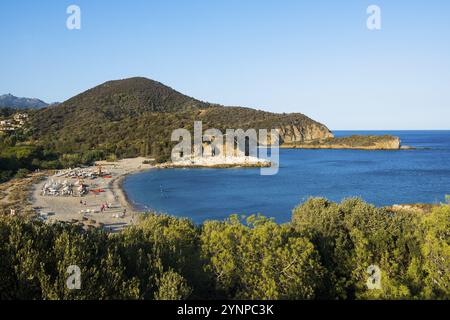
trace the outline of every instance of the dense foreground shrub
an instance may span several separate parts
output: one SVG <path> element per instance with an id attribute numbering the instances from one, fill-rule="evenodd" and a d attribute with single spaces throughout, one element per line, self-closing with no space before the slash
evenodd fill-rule
<path id="1" fill-rule="evenodd" d="M 98 229 L 86 231 L 79 227 L 65 224 L 52 224 L 0 216 L 0 299 L 216 299 L 369 299 L 373 298 L 446 299 L 450 298 L 449 281 L 449 232 L 450 208 L 445 204 L 428 215 L 413 213 L 395 213 L 369 205 L 358 199 L 351 199 L 338 204 L 322 199 L 311 199 L 294 210 L 292 223 L 279 225 L 264 217 L 254 216 L 244 220 L 234 216 L 223 222 L 211 221 L 197 227 L 189 220 L 154 214 L 145 215 L 139 224 L 117 234 L 110 234 Z M 70 290 L 67 285 L 69 266 L 79 266 L 81 273 L 81 290 Z M 373 290 L 367 289 L 368 269 L 370 265 L 379 266 L 381 287 Z"/>
<path id="2" fill-rule="evenodd" d="M 201 237 L 202 246 L 201 250 L 205 260 L 205 268 L 214 274 L 214 284 L 217 292 L 224 298 L 255 299 L 308 299 L 317 298 L 317 294 L 322 285 L 324 269 L 320 264 L 318 253 L 311 242 L 306 238 L 301 236 L 288 225 L 278 225 L 262 217 L 250 217 L 244 226 L 235 215 L 225 222 L 206 222 L 202 229 Z"/>
<path id="3" fill-rule="evenodd" d="M 337 204 L 324 199 L 311 199 L 294 210 L 292 223 L 296 230 L 310 239 L 320 253 L 322 265 L 327 269 L 325 294 L 330 298 L 368 299 L 373 298 L 396 299 L 416 298 L 421 299 L 449 298 L 450 252 L 449 242 L 450 220 L 450 208 L 447 204 L 437 208 L 430 214 L 411 212 L 392 212 L 384 208 L 377 208 L 358 199 L 349 199 Z M 368 270 L 370 266 L 376 266 L 380 272 L 380 289 L 368 290 L 367 283 L 369 275 Z"/>

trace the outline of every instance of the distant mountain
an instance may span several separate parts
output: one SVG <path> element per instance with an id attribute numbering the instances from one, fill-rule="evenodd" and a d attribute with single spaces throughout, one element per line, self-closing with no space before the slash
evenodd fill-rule
<path id="1" fill-rule="evenodd" d="M 172 130 L 182 128 L 192 130 L 194 121 L 203 121 L 203 129 L 216 128 L 223 132 L 227 129 L 279 129 L 282 143 L 304 142 L 319 139 L 325 139 L 333 136 L 327 127 L 300 113 L 290 114 L 279 114 L 240 107 L 228 107 L 201 101 L 183 94 L 158 82 L 144 78 L 131 78 L 122 80 L 110 81 L 86 91 L 60 104 L 39 110 L 34 114 L 31 122 L 34 138 L 51 149 L 65 154 L 74 153 L 85 153 L 99 150 L 107 154 L 114 154 L 119 157 L 152 156 L 167 158 L 173 145 L 170 140 Z"/>
<path id="2" fill-rule="evenodd" d="M 0 107 L 6 107 L 18 109 L 27 109 L 31 108 L 36 109 L 43 108 L 48 106 L 48 104 L 41 100 L 33 98 L 20 98 L 10 94 L 0 95 Z"/>

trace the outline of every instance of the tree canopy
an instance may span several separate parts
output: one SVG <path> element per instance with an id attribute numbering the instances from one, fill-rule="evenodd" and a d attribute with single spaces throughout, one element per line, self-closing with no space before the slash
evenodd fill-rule
<path id="1" fill-rule="evenodd" d="M 117 234 L 109 234 L 100 229 L 85 230 L 75 225 L 59 223 L 52 224 L 16 217 L 0 217 L 0 299 L 287 299 L 450 299 L 450 252 L 449 241 L 450 207 L 446 204 L 436 208 L 429 215 L 410 212 L 394 212 L 368 204 L 359 199 L 348 199 L 339 204 L 323 199 L 311 199 L 294 210 L 292 222 L 280 225 L 262 216 L 241 217 L 232 216 L 225 221 L 209 221 L 197 226 L 189 220 L 164 215 L 144 214 L 139 223 Z M 74 290 L 67 287 L 68 267 L 79 266 L 81 273 L 81 290 Z M 367 286 L 369 266 L 377 266 L 381 272 L 379 288 L 371 289 Z"/>

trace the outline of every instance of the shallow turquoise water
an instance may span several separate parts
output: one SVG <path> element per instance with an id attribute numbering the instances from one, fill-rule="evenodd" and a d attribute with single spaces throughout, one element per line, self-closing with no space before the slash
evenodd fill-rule
<path id="1" fill-rule="evenodd" d="M 152 210 L 190 218 L 197 223 L 211 219 L 223 219 L 234 213 L 245 214 L 259 213 L 275 218 L 277 222 L 285 222 L 291 219 L 291 210 L 311 196 L 322 196 L 338 202 L 347 197 L 358 196 L 371 203 L 378 205 L 387 205 L 418 202 L 437 203 L 444 201 L 445 194 L 450 194 L 450 131 L 419 131 L 347 132 L 335 132 L 336 136 L 355 134 L 392 134 L 400 137 L 403 144 L 425 149 L 396 151 L 324 150 L 280 150 L 280 170 L 276 176 L 260 176 L 260 169 L 184 169 L 154 170 L 129 176 L 124 182 L 124 188 L 131 201 L 142 210 Z"/>

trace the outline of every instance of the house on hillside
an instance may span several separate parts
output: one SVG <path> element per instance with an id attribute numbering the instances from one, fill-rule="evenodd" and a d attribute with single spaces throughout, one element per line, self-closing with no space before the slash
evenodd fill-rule
<path id="1" fill-rule="evenodd" d="M 22 113 L 17 113 L 11 118 L 13 119 L 8 119 L 0 120 L 0 132 L 10 132 L 20 128 L 24 126 L 28 120 L 29 117 L 28 114 Z"/>
<path id="2" fill-rule="evenodd" d="M 7 119 L 5 120 L 1 120 L 0 123 L 0 131 L 4 132 L 13 131 L 14 131 L 14 124 L 12 120 L 11 119 Z"/>
<path id="3" fill-rule="evenodd" d="M 16 113 L 13 118 L 16 123 L 21 126 L 22 126 L 27 122 L 29 117 L 28 114 L 24 113 Z"/>

